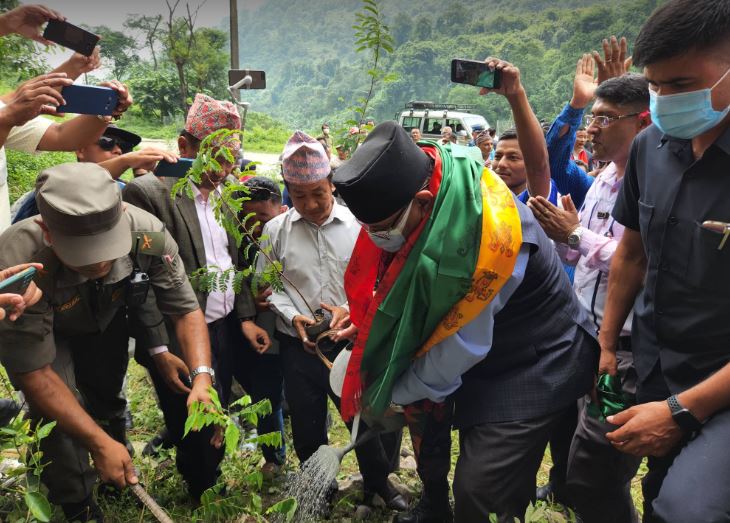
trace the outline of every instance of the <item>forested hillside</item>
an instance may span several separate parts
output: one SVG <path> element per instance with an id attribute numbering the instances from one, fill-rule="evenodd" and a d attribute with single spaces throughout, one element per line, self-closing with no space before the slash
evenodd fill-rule
<path id="1" fill-rule="evenodd" d="M 397 80 L 382 87 L 376 94 L 371 115 L 379 121 L 390 117 L 408 101 L 414 99 L 458 103 L 477 103 L 479 112 L 492 121 L 510 118 L 505 100 L 495 97 L 477 97 L 474 88 L 452 85 L 448 76 L 451 58 L 480 58 L 495 54 L 520 66 L 532 104 L 541 118 L 552 118 L 569 96 L 575 63 L 581 53 L 600 48 L 600 39 L 611 34 L 624 35 L 632 42 L 644 20 L 664 0 L 465 0 L 444 2 L 429 0 L 416 3 L 405 0 L 388 0 L 379 3 L 396 43 L 395 51 L 386 57 L 385 69 L 397 75 Z M 343 120 L 353 116 L 346 111 L 366 87 L 364 56 L 355 54 L 352 24 L 360 4 L 358 0 L 333 1 L 329 0 L 298 1 L 270 0 L 265 2 L 242 2 L 239 13 L 241 56 L 241 66 L 267 70 L 268 90 L 248 96 L 256 110 L 266 112 L 292 126 L 313 127 L 322 119 Z"/>

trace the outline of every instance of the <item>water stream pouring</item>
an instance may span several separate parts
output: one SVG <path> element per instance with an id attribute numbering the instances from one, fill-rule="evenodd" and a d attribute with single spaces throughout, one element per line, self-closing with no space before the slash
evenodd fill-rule
<path id="1" fill-rule="evenodd" d="M 351 439 L 348 445 L 340 448 L 322 444 L 316 451 L 301 467 L 287 487 L 285 495 L 293 497 L 297 500 L 298 506 L 295 521 L 308 522 L 318 519 L 325 513 L 330 486 L 336 479 L 341 467 L 343 457 L 357 447 L 382 433 L 396 430 L 405 425 L 405 416 L 401 413 L 379 420 L 377 424 L 368 428 L 363 434 L 359 435 L 361 413 L 354 417 Z M 349 347 L 340 351 L 332 363 L 317 349 L 318 356 L 330 370 L 330 387 L 337 396 L 341 396 L 345 376 L 351 354 Z"/>

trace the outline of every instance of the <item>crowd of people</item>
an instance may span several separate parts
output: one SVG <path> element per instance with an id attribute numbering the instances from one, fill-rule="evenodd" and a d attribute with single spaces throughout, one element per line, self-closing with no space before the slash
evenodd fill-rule
<path id="1" fill-rule="evenodd" d="M 297 130 L 282 149 L 281 182 L 265 175 L 238 177 L 243 139 L 217 132 L 242 128 L 235 104 L 197 93 L 177 139 L 178 153 L 138 146 L 142 138 L 114 124 L 134 102 L 126 86 L 117 80 L 101 84 L 116 91 L 119 101 L 111 117 L 80 115 L 58 123 L 44 117 L 63 104 L 62 88 L 100 65 L 98 48 L 90 57 L 75 54 L 56 70 L 23 83 L 0 101 L 0 282 L 32 266 L 38 274 L 22 294 L 0 293 L 0 361 L 27 402 L 26 417 L 58 422 L 41 446 L 45 465 L 40 478 L 69 521 L 105 521 L 93 491 L 98 481 L 121 488 L 138 483 L 127 436 L 128 406 L 123 392 L 132 338 L 135 359 L 148 370 L 166 426 L 144 451 L 153 454 L 163 445 L 176 448 L 176 465 L 194 502 L 219 481 L 223 438 L 212 426 L 183 436 L 191 404 L 209 403 L 212 386 L 225 406 L 231 404 L 234 379 L 253 399 L 270 401 L 272 413 L 259 419 L 258 434 L 281 432 L 283 446 L 261 446 L 264 478 L 283 474 L 291 447 L 302 464 L 329 440 L 328 401 L 334 402 L 348 428 L 382 427 L 383 431 L 354 448 L 363 481 L 362 505 L 373 505 L 379 496 L 397 523 L 411 523 L 513 521 L 536 499 L 559 501 L 585 522 L 710 522 L 730 520 L 730 455 L 723 443 L 730 432 L 730 283 L 724 269 L 730 262 L 730 210 L 723 192 L 730 166 L 730 4 L 725 0 L 668 0 L 644 23 L 629 58 L 626 39 L 604 39 L 602 50 L 578 58 L 570 100 L 549 126 L 535 117 L 517 65 L 491 56 L 484 61 L 503 78 L 500 87 L 473 94 L 503 96 L 512 111 L 514 129 L 475 128 L 467 146 L 457 145 L 453 129 L 443 126 L 440 140 L 431 141 L 390 121 L 351 129 L 358 147 L 338 142 L 326 122 L 316 138 Z M 9 208 L 5 147 L 22 151 L 75 151 L 77 160 L 40 171 L 34 189 Z M 229 151 L 186 192 L 170 197 L 176 179 L 155 175 L 156 164 L 197 158 L 205 139 L 215 133 L 214 151 Z M 189 275 L 201 270 L 266 272 L 271 259 L 281 265 L 282 285 L 202 288 L 192 286 Z M 223 185 L 234 185 L 246 194 L 240 216 L 254 216 L 255 226 L 241 244 L 218 220 L 216 203 Z M 43 6 L 25 5 L 0 15 L 0 37 L 12 32 L 40 41 L 42 24 L 64 16 Z M 387 477 L 398 468 L 404 427 L 408 427 L 423 493 L 413 505 Z M 325 360 L 343 357 L 347 367 L 341 390 L 333 390 Z M 630 485 L 645 457 L 649 468 L 642 481 L 643 507 L 635 507 Z M 536 476 L 548 445 L 553 459 L 549 482 L 537 488 Z M 458 457 L 450 485 L 452 428 L 459 430 Z M 284 400 L 291 422 L 292 441 L 284 441 Z M 319 315 L 326 316 L 326 333 L 312 334 Z M 338 491 L 336 480 L 328 488 L 328 503 Z M 135 177 L 126 184 L 119 177 L 129 169 Z"/>

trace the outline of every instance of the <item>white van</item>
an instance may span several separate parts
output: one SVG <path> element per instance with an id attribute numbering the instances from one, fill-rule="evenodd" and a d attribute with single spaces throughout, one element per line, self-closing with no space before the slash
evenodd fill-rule
<path id="1" fill-rule="evenodd" d="M 443 127 L 448 126 L 452 128 L 458 142 L 463 145 L 472 139 L 471 135 L 473 127 L 479 125 L 484 129 L 489 129 L 489 124 L 483 116 L 469 112 L 475 109 L 475 105 L 459 104 L 439 104 L 427 101 L 412 101 L 406 104 L 405 109 L 396 115 L 397 122 L 409 132 L 414 128 L 418 128 L 421 132 L 423 138 L 436 140 L 440 138 Z"/>

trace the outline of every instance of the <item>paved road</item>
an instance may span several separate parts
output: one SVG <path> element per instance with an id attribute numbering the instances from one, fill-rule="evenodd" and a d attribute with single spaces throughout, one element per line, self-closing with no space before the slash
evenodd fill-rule
<path id="1" fill-rule="evenodd" d="M 255 161 L 260 162 L 262 170 L 268 171 L 276 169 L 279 155 L 277 154 L 245 151 L 245 158 Z M 177 144 L 175 140 L 151 139 L 143 139 L 140 145 L 141 148 L 148 147 L 155 147 L 177 152 Z"/>

